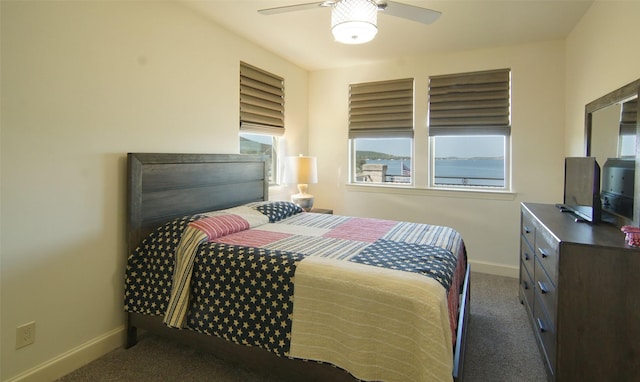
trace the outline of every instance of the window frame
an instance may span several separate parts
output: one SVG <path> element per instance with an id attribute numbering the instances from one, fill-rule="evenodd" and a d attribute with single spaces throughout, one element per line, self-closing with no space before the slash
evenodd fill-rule
<path id="1" fill-rule="evenodd" d="M 414 169 L 415 165 L 414 144 L 415 143 L 413 137 L 399 136 L 395 137 L 391 135 L 386 137 L 361 137 L 349 139 L 349 183 L 353 185 L 363 185 L 368 186 L 370 185 L 396 187 L 415 187 L 415 182 Z M 411 164 L 410 169 L 409 182 L 370 182 L 358 181 L 356 178 L 357 155 L 356 148 L 356 139 L 410 139 L 410 158 Z"/>
<path id="2" fill-rule="evenodd" d="M 349 85 L 349 126 L 348 130 L 349 144 L 349 183 L 361 185 L 390 185 L 404 187 L 414 185 L 415 179 L 413 169 L 415 161 L 414 148 L 415 108 L 415 78 L 401 78 L 391 80 L 356 83 Z M 361 139 L 394 139 L 397 138 L 405 138 L 410 140 L 410 150 L 411 170 L 410 181 L 406 183 L 383 182 L 368 182 L 358 181 L 356 177 L 357 161 L 356 140 Z"/>
<path id="3" fill-rule="evenodd" d="M 276 186 L 281 183 L 280 154 L 281 138 L 285 135 L 284 115 L 285 107 L 284 78 L 244 62 L 240 60 L 239 72 L 239 145 L 243 133 L 272 137 L 271 164 L 270 168 L 271 174 L 269 181 L 270 186 Z"/>
<path id="4" fill-rule="evenodd" d="M 472 191 L 482 191 L 511 192 L 511 152 L 510 148 L 511 144 L 510 140 L 510 136 L 504 136 L 504 186 L 493 186 L 445 185 L 440 185 L 435 183 L 435 157 L 436 153 L 435 144 L 436 144 L 435 140 L 438 136 L 429 137 L 429 168 L 428 187 L 437 190 L 449 190 Z M 486 134 L 488 135 L 473 135 L 476 136 L 497 136 L 495 135 Z M 459 135 L 455 137 L 472 137 L 468 136 Z"/>
<path id="5" fill-rule="evenodd" d="M 434 189 L 452 189 L 464 191 L 486 191 L 511 192 L 512 188 L 511 181 L 511 99 L 512 84 L 511 79 L 511 69 L 497 69 L 484 71 L 431 76 L 427 88 L 428 101 L 427 108 L 428 150 L 428 187 Z M 456 136 L 460 138 L 478 136 L 504 136 L 504 187 L 495 186 L 443 185 L 436 184 L 435 170 L 436 164 L 436 141 L 438 136 Z M 437 108 L 432 108 L 432 102 L 435 97 Z M 454 110 L 464 110 L 459 115 Z M 437 84 L 432 87 L 432 80 Z M 438 107 L 443 104 L 444 108 Z M 451 115 L 452 111 L 457 114 Z"/>
<path id="6" fill-rule="evenodd" d="M 265 133 L 261 133 L 247 132 L 240 131 L 239 136 L 240 140 L 242 138 L 242 134 L 258 135 L 271 137 L 272 142 L 271 147 L 272 154 L 271 157 L 271 163 L 270 170 L 272 175 L 269 180 L 269 186 L 278 186 L 281 182 L 281 171 L 279 171 L 281 162 L 279 153 L 280 145 L 280 136 Z M 239 150 L 240 154 L 244 154 L 240 146 Z"/>

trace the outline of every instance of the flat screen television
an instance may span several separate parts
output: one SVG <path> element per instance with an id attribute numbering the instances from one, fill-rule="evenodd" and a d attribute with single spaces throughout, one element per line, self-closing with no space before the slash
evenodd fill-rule
<path id="1" fill-rule="evenodd" d="M 576 217 L 576 221 L 583 221 L 593 223 L 600 222 L 601 214 L 600 183 L 600 167 L 594 157 L 567 157 L 565 159 L 564 204 L 560 207 L 563 211 L 573 213 Z"/>

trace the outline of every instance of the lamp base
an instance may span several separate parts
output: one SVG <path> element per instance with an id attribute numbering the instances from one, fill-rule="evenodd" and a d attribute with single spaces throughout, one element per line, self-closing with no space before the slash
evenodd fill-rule
<path id="1" fill-rule="evenodd" d="M 300 207 L 306 212 L 308 212 L 312 209 L 314 201 L 314 196 L 310 194 L 295 194 L 291 196 L 291 201 Z"/>

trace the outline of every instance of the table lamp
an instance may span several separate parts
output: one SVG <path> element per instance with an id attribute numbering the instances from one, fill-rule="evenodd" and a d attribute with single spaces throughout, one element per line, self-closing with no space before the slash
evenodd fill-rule
<path id="1" fill-rule="evenodd" d="M 306 156 L 298 156 L 286 157 L 285 167 L 284 182 L 286 184 L 297 184 L 297 186 L 299 193 L 291 196 L 291 201 L 299 206 L 307 212 L 311 210 L 314 202 L 314 196 L 307 193 L 308 184 L 317 183 L 317 166 L 316 157 Z"/>

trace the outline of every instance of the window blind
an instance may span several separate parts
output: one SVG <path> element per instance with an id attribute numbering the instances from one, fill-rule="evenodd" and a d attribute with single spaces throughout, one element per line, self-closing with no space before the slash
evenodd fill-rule
<path id="1" fill-rule="evenodd" d="M 413 137 L 413 107 L 414 82 L 412 78 L 395 80 L 354 84 L 350 84 L 349 95 L 349 138 Z"/>
<path id="2" fill-rule="evenodd" d="M 429 136 L 448 135 L 510 135 L 510 69 L 505 69 L 458 74 L 435 76 L 429 78 Z"/>
<path id="3" fill-rule="evenodd" d="M 240 131 L 250 133 L 265 133 L 273 135 L 284 135 L 284 79 L 245 63 L 241 61 L 240 66 Z"/>
<path id="4" fill-rule="evenodd" d="M 636 135 L 637 124 L 638 104 L 638 98 L 631 100 L 623 103 L 621 112 L 620 133 L 622 135 Z"/>

